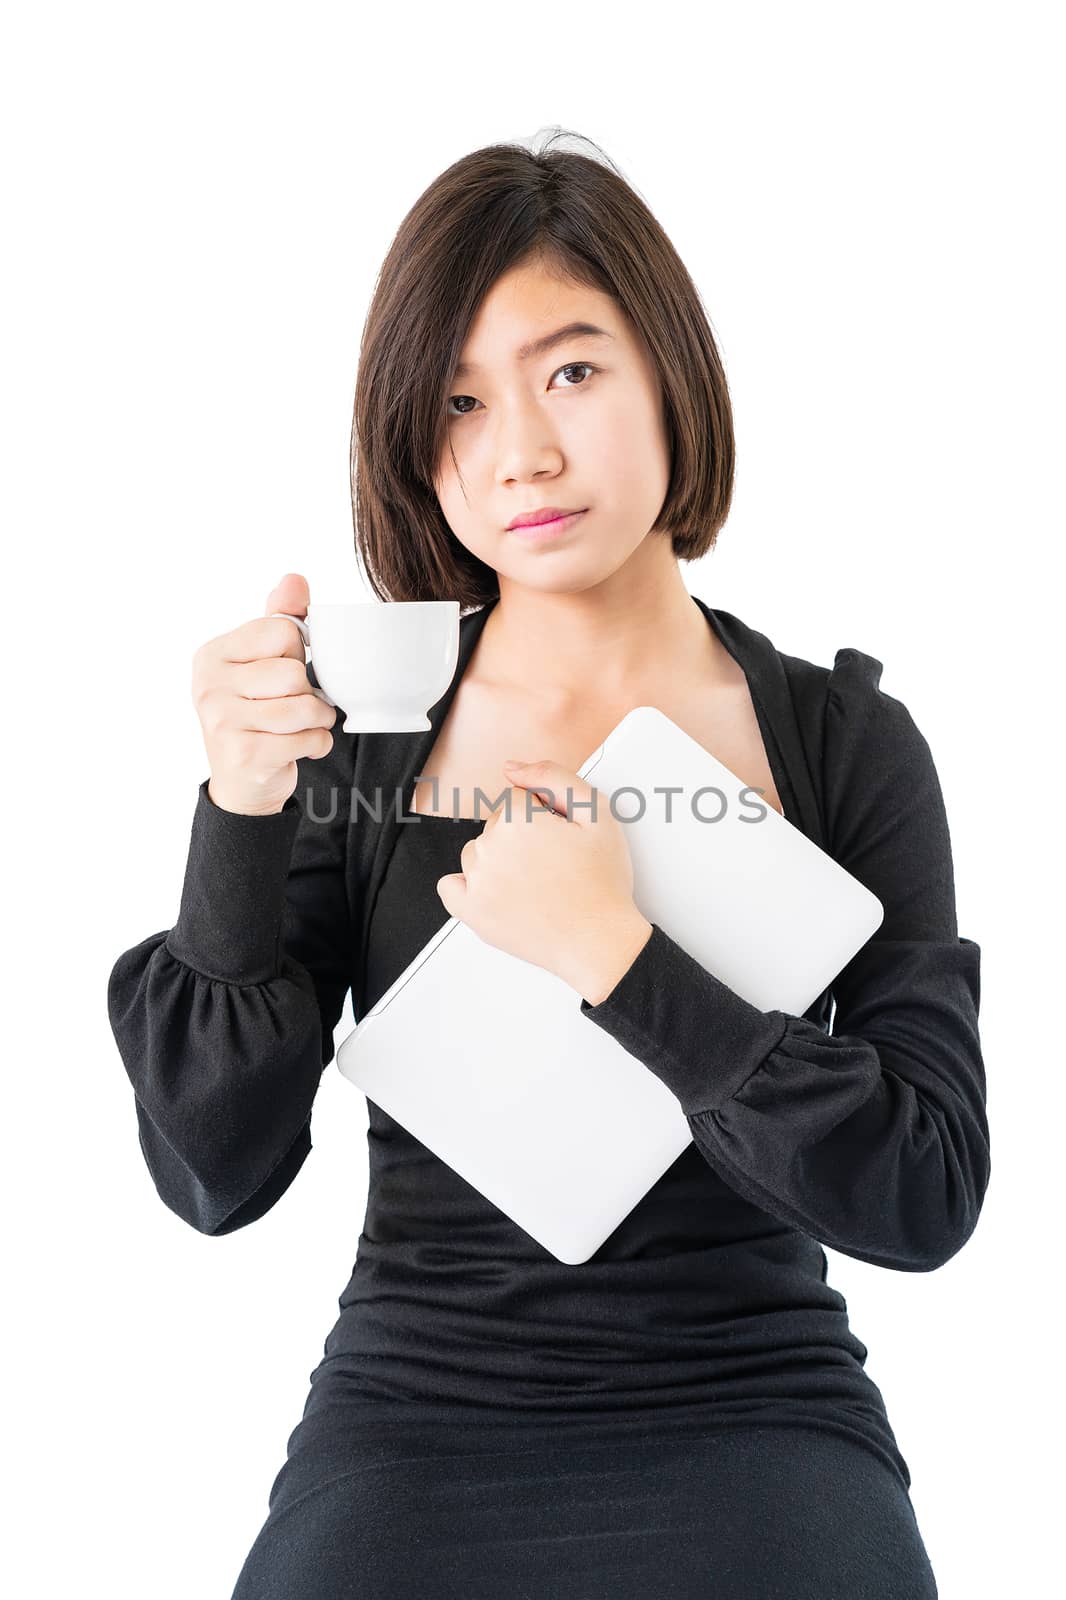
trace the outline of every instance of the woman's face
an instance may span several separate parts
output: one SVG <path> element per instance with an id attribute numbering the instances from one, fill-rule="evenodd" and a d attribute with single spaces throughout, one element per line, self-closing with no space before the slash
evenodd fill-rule
<path id="1" fill-rule="evenodd" d="M 498 572 L 502 594 L 508 583 L 560 592 L 580 591 L 606 579 L 643 549 L 637 561 L 674 559 L 668 535 L 644 543 L 663 505 L 669 482 L 670 462 L 660 384 L 643 342 L 608 295 L 561 280 L 540 266 L 523 265 L 496 280 L 471 326 L 446 406 L 448 429 L 434 485 L 444 517 L 460 544 Z M 552 539 L 537 542 L 507 529 L 514 516 L 549 506 L 583 511 Z M 578 321 L 603 329 L 603 335 L 572 333 L 549 346 L 522 356 L 519 348 Z"/>

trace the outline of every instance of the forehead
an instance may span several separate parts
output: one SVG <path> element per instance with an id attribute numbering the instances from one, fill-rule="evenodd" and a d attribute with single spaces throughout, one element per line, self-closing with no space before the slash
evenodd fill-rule
<path id="1" fill-rule="evenodd" d="M 473 320 L 454 371 L 457 378 L 500 366 L 523 365 L 566 341 L 580 338 L 606 350 L 624 342 L 626 335 L 623 317 L 609 296 L 592 288 L 565 280 L 540 267 L 515 268 L 497 280 L 483 300 Z"/>

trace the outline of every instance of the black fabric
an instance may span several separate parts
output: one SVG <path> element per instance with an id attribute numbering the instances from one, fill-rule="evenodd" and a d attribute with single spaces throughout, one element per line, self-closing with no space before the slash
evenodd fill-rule
<path id="1" fill-rule="evenodd" d="M 793 1428 L 816 1442 L 820 1464 L 807 1493 L 816 1538 L 842 1516 L 853 1454 L 863 1454 L 905 1498 L 911 1480 L 842 1297 L 827 1284 L 825 1245 L 896 1270 L 933 1270 L 962 1247 L 977 1221 L 990 1172 L 984 1071 L 978 1034 L 979 946 L 957 934 L 949 834 L 932 755 L 907 709 L 879 688 L 881 663 L 853 648 L 838 650 L 832 670 L 784 654 L 737 618 L 694 601 L 746 673 L 784 815 L 879 895 L 886 908 L 882 927 L 802 1018 L 755 1009 L 697 964 L 659 928 L 610 995 L 582 1012 L 644 1062 L 676 1093 L 695 1140 L 587 1264 L 560 1264 L 372 1102 L 369 1106 L 370 1189 L 357 1258 L 294 1439 L 316 1438 L 286 1482 L 303 1485 L 284 1519 L 293 1562 L 311 1561 L 320 1531 L 345 1503 L 331 1475 L 362 1496 L 374 1459 L 424 1505 L 428 1543 L 447 1488 L 420 1457 L 429 1428 L 447 1456 L 478 1454 L 496 1436 L 503 1488 L 524 1449 L 551 1449 L 545 1429 L 576 1452 L 597 1436 L 636 1472 L 646 1448 L 690 1428 L 708 1464 L 721 1434 L 782 1439 L 766 1462 L 765 1494 L 798 1470 Z M 109 1017 L 134 1093 L 142 1150 L 161 1199 L 197 1230 L 219 1236 L 258 1219 L 286 1191 L 309 1152 L 311 1108 L 348 988 L 361 1017 L 447 918 L 434 886 L 482 822 L 410 814 L 414 786 L 492 606 L 462 619 L 457 671 L 423 735 L 343 735 L 338 714 L 330 757 L 300 763 L 300 785 L 280 815 L 247 819 L 218 810 L 200 787 L 177 923 L 121 955 L 110 976 Z M 525 1537 L 567 1562 L 567 1543 L 552 1544 L 552 1502 L 516 1488 Z M 647 1487 L 643 1505 L 669 1570 L 676 1492 Z M 709 1465 L 693 1475 L 713 1503 L 726 1490 Z M 898 1501 L 888 1516 L 902 1551 L 913 1537 Z M 473 1500 L 465 1529 L 452 1502 L 455 1540 L 478 1539 Z M 610 1492 L 587 1534 L 609 1533 Z M 604 1538 L 604 1563 L 620 1559 L 626 1540 Z M 714 1547 L 688 1522 L 699 1561 Z M 394 1593 L 338 1586 L 317 1593 Z M 936 1592 L 875 1586 L 870 1594 Z M 595 1592 L 542 1585 L 537 1594 Z M 277 1518 L 262 1535 L 277 1551 Z M 488 1457 L 473 1470 L 495 1483 Z"/>
<path id="2" fill-rule="evenodd" d="M 871 1600 L 937 1600 L 937 1586 L 906 1488 L 876 1456 L 830 1431 L 753 1424 L 739 1431 L 671 1427 L 576 1440 L 544 1427 L 426 1422 L 400 1453 L 381 1427 L 337 1407 L 328 1417 L 315 1414 L 297 1427 L 271 1492 L 269 1513 L 242 1566 L 232 1600 L 529 1600 Z"/>

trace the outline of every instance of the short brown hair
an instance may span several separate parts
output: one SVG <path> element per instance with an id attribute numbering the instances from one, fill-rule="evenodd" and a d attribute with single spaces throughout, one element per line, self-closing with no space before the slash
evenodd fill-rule
<path id="1" fill-rule="evenodd" d="M 442 514 L 433 485 L 448 429 L 444 402 L 469 328 L 493 282 L 519 263 L 539 261 L 561 276 L 609 294 L 643 337 L 660 378 L 671 459 L 669 487 L 653 531 L 670 533 L 676 557 L 693 561 L 712 548 L 729 511 L 735 474 L 732 411 L 724 370 L 701 298 L 678 254 L 646 204 L 614 167 L 572 150 L 501 142 L 477 150 L 452 164 L 428 187 L 402 221 L 379 274 L 362 337 L 351 436 L 351 491 L 357 557 L 377 598 L 396 601 L 458 598 L 461 610 L 473 609 L 500 595 L 496 571 L 459 544 Z"/>

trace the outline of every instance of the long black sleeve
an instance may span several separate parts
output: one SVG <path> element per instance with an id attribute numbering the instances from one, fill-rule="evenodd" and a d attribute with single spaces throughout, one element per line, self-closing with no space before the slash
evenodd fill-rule
<path id="1" fill-rule="evenodd" d="M 903 703 L 879 690 L 882 663 L 850 647 L 837 653 L 826 691 L 823 775 L 829 853 L 879 897 L 886 911 L 882 925 L 833 982 L 833 1033 L 782 1011 L 762 1012 L 702 967 L 657 925 L 635 961 L 600 1005 L 581 1001 L 581 1010 L 651 1069 L 677 1096 L 702 1156 L 744 1198 L 844 1254 L 895 1270 L 933 1270 L 961 1249 L 976 1225 L 991 1172 L 985 1073 L 978 1036 L 980 946 L 957 933 L 952 854 L 941 788 L 928 745 Z"/>
<path id="2" fill-rule="evenodd" d="M 223 1235 L 260 1218 L 289 1187 L 311 1148 L 310 1115 L 323 1070 L 333 1056 L 333 1034 L 348 992 L 355 957 L 346 870 L 350 787 L 356 737 L 341 733 L 339 712 L 331 754 L 318 760 L 301 760 L 297 787 L 280 814 L 256 817 L 231 813 L 213 805 L 202 782 L 193 819 L 179 918 L 172 929 L 153 934 L 118 958 L 109 977 L 108 1010 L 113 1034 L 134 1091 L 141 1148 L 160 1197 L 170 1209 L 203 1234 Z"/>

